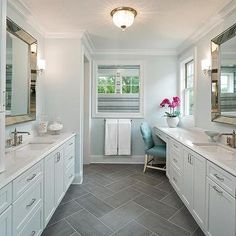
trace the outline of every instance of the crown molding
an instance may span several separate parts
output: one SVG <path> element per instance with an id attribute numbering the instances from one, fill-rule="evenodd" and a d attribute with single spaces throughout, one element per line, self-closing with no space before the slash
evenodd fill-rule
<path id="1" fill-rule="evenodd" d="M 177 49 L 178 54 L 182 53 L 184 51 L 202 38 L 213 29 L 218 25 L 222 23 L 228 15 L 229 16 L 236 8 L 236 1 L 234 0 L 233 0 L 229 3 L 221 10 L 215 15 L 208 19 L 201 27 L 194 31 L 194 33 L 187 38 Z"/>
<path id="2" fill-rule="evenodd" d="M 7 2 L 8 6 L 12 9 L 26 21 L 29 26 L 30 26 L 37 32 L 42 36 L 44 37 L 45 33 L 44 29 L 43 28 L 35 19 L 32 14 L 32 13 L 28 7 L 20 0 L 7 0 Z"/>
<path id="3" fill-rule="evenodd" d="M 94 49 L 96 50 L 92 53 L 95 55 L 134 55 L 151 56 L 175 56 L 177 55 L 177 51 L 174 49 Z"/>

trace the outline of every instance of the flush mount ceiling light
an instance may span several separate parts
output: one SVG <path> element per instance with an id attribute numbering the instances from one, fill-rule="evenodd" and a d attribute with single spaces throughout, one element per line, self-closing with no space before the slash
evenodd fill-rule
<path id="1" fill-rule="evenodd" d="M 115 25 L 120 28 L 124 31 L 124 30 L 132 25 L 137 14 L 137 11 L 134 9 L 130 7 L 120 7 L 113 9 L 110 13 L 112 17 Z"/>

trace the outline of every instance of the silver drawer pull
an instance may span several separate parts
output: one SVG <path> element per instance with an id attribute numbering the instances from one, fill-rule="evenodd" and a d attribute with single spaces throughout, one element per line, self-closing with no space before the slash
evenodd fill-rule
<path id="1" fill-rule="evenodd" d="M 70 156 L 69 160 L 73 159 L 73 156 Z"/>
<path id="2" fill-rule="evenodd" d="M 175 143 L 174 146 L 174 147 L 178 149 L 178 147 Z"/>
<path id="3" fill-rule="evenodd" d="M 174 157 L 173 161 L 176 163 L 178 162 Z"/>
<path id="4" fill-rule="evenodd" d="M 224 178 L 220 177 L 216 174 L 213 175 L 219 180 L 223 182 L 224 180 Z"/>
<path id="5" fill-rule="evenodd" d="M 174 182 L 177 183 L 177 181 L 175 177 L 173 177 Z"/>
<path id="6" fill-rule="evenodd" d="M 32 231 L 31 236 L 34 236 L 36 232 L 37 231 Z"/>
<path id="7" fill-rule="evenodd" d="M 73 176 L 73 175 L 72 173 L 69 177 L 70 180 Z"/>
<path id="8" fill-rule="evenodd" d="M 32 180 L 36 177 L 36 174 L 34 174 L 29 178 L 28 177 L 27 182 L 31 181 Z"/>
<path id="9" fill-rule="evenodd" d="M 70 143 L 69 146 L 73 145 L 73 143 Z"/>
<path id="10" fill-rule="evenodd" d="M 222 195 L 224 193 L 222 191 L 218 190 L 216 186 L 213 186 L 213 189 L 217 192 Z"/>
<path id="11" fill-rule="evenodd" d="M 33 198 L 30 203 L 26 205 L 26 207 L 30 207 L 31 206 L 35 203 L 36 199 L 34 198 Z"/>

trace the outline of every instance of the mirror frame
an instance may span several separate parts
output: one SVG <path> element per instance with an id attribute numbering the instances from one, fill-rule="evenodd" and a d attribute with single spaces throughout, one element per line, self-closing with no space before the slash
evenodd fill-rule
<path id="1" fill-rule="evenodd" d="M 212 62 L 211 79 L 211 120 L 214 122 L 236 125 L 236 117 L 225 116 L 221 115 L 220 102 L 220 85 L 221 69 L 220 60 L 221 62 L 220 46 L 227 41 L 236 36 L 236 24 L 234 24 L 223 32 L 211 40 L 211 58 Z M 213 92 L 216 93 L 216 96 L 213 96 Z"/>
<path id="2" fill-rule="evenodd" d="M 36 120 L 36 97 L 37 93 L 35 95 L 35 99 L 34 104 L 35 102 L 35 109 L 33 112 L 32 110 L 32 106 L 33 102 L 31 96 L 30 90 L 32 85 L 32 73 L 33 73 L 37 73 L 37 69 L 32 69 L 32 64 L 30 47 L 32 44 L 36 44 L 36 50 L 35 54 L 36 60 L 36 66 L 37 64 L 37 41 L 34 37 L 19 26 L 13 21 L 11 19 L 7 17 L 7 25 L 6 32 L 8 32 L 12 34 L 23 41 L 28 44 L 29 48 L 29 59 L 30 65 L 28 77 L 28 106 L 27 110 L 28 110 L 27 114 L 22 115 L 8 116 L 6 115 L 5 123 L 6 125 L 7 126 L 20 123 L 32 121 Z M 22 36 L 18 35 L 16 30 L 14 29 L 20 29 Z M 37 74 L 36 74 L 35 83 L 35 93 L 37 90 L 36 91 L 37 78 Z"/>

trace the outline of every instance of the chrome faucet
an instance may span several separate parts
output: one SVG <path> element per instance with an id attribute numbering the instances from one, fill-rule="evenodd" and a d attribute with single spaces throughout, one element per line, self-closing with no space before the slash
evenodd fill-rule
<path id="1" fill-rule="evenodd" d="M 236 148 L 236 134 L 234 129 L 232 133 L 221 133 L 220 136 L 226 135 L 227 136 L 231 135 L 233 137 L 227 137 L 227 139 L 226 140 L 228 145 L 233 148 Z"/>
<path id="2" fill-rule="evenodd" d="M 13 141 L 12 146 L 16 146 L 20 144 L 22 144 L 23 139 L 22 135 L 17 136 L 19 135 L 17 134 L 26 134 L 30 135 L 30 132 L 24 131 L 17 131 L 16 127 L 15 130 L 11 133 L 14 134 L 13 139 Z"/>

